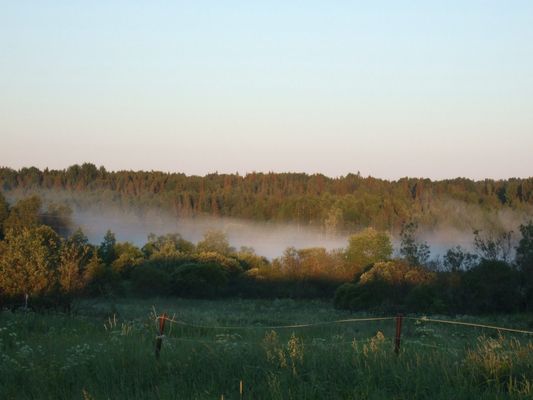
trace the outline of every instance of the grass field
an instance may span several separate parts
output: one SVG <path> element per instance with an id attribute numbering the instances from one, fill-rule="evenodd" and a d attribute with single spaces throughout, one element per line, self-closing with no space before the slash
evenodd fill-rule
<path id="1" fill-rule="evenodd" d="M 394 320 L 326 324 L 308 327 L 271 329 L 264 327 L 308 323 L 317 323 L 366 316 L 336 310 L 327 302 L 280 300 L 270 301 L 242 300 L 200 301 L 173 299 L 155 299 L 143 300 L 119 299 L 112 301 L 85 301 L 77 304 L 72 314 L 49 313 L 1 312 L 0 317 L 0 399 L 222 399 L 239 399 L 242 380 L 244 399 L 522 399 L 533 398 L 533 336 L 511 333 L 501 334 L 493 330 L 405 320 L 400 355 L 393 353 Z M 471 321 L 532 330 L 533 318 L 530 314 L 484 318 L 455 318 L 462 321 Z M 154 354 L 156 331 L 153 310 L 197 326 L 168 324 L 159 361 Z"/>

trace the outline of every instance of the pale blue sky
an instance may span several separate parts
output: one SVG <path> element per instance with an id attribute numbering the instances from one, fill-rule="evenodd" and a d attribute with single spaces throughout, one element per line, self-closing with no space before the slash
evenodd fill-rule
<path id="1" fill-rule="evenodd" d="M 187 2 L 161 1 L 0 1 L 0 165 L 17 168 L 28 166 L 59 168 L 87 161 L 113 169 L 150 169 L 200 174 L 211 172 L 291 171 L 318 172 L 333 176 L 354 172 L 385 178 L 398 178 L 402 176 L 496 178 L 533 176 L 533 1 L 306 1 L 205 1 Z"/>

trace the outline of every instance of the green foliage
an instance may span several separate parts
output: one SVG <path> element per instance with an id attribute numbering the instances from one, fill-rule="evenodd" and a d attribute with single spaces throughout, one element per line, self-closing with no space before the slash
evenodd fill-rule
<path id="1" fill-rule="evenodd" d="M 188 260 L 193 255 L 182 253 L 176 249 L 173 243 L 169 242 L 165 242 L 158 250 L 150 254 L 148 262 L 153 265 L 157 265 L 162 268 L 170 270 L 176 266 L 182 264 Z"/>
<path id="2" fill-rule="evenodd" d="M 522 286 L 524 291 L 524 298 L 525 308 L 528 310 L 533 310 L 533 221 L 529 221 L 528 223 L 520 226 L 521 237 L 518 245 L 516 249 L 516 263 L 521 275 Z"/>
<path id="3" fill-rule="evenodd" d="M 480 264 L 472 268 L 464 274 L 463 285 L 464 294 L 466 298 L 466 303 L 471 311 L 478 313 L 495 312 L 513 312 L 518 310 L 520 302 L 520 292 L 516 289 L 519 285 L 519 277 L 517 271 L 512 268 L 509 264 L 503 261 L 483 259 Z"/>
<path id="4" fill-rule="evenodd" d="M 215 297 L 220 294 L 228 282 L 228 272 L 224 268 L 217 264 L 208 263 L 206 264 L 191 264 L 180 265 L 172 275 L 173 287 L 173 292 L 179 296 L 186 297 L 199 297 L 208 298 Z"/>
<path id="5" fill-rule="evenodd" d="M 375 264 L 365 272 L 353 283 L 343 285 L 337 290 L 334 300 L 335 306 L 342 309 L 360 310 L 375 309 L 396 311 L 403 310 L 411 312 L 466 313 L 515 312 L 519 310 L 522 296 L 519 286 L 519 273 L 508 264 L 502 261 L 483 260 L 466 271 L 456 270 L 445 272 L 432 272 L 422 267 L 418 267 L 399 261 L 381 262 Z"/>
<path id="6" fill-rule="evenodd" d="M 357 303 L 361 303 L 360 299 L 357 298 L 361 295 L 359 289 L 357 285 L 353 283 L 345 283 L 338 287 L 335 293 L 333 302 L 335 307 L 338 309 L 355 309 Z"/>
<path id="7" fill-rule="evenodd" d="M 86 244 L 80 244 L 76 237 L 72 240 L 64 241 L 61 247 L 60 254 L 60 259 L 58 272 L 59 274 L 58 278 L 60 291 L 64 297 L 72 298 L 76 295 L 80 295 L 85 287 L 85 276 L 84 278 L 85 269 L 89 261 L 89 255 L 91 252 L 91 247 Z"/>
<path id="8" fill-rule="evenodd" d="M 33 196 L 19 201 L 10 209 L 9 215 L 5 220 L 3 225 L 4 227 L 4 232 L 12 231 L 16 234 L 21 232 L 25 229 L 29 229 L 37 227 L 40 223 L 40 219 L 39 215 L 42 204 L 41 199 L 37 196 Z"/>
<path id="9" fill-rule="evenodd" d="M 516 262 L 518 266 L 522 269 L 526 269 L 531 266 L 533 266 L 533 221 L 530 221 L 526 224 L 520 225 L 521 238 L 516 249 Z"/>
<path id="10" fill-rule="evenodd" d="M 66 239 L 60 239 L 56 232 L 46 225 L 42 225 L 32 228 L 24 228 L 19 232 L 12 230 L 8 231 L 5 241 L 0 242 L 0 301 L 2 296 L 10 303 L 20 301 L 26 294 L 30 296 L 30 305 L 56 305 L 58 301 L 65 305 L 69 304 L 75 296 L 79 296 L 85 291 L 87 280 L 86 275 L 92 249 L 81 231 Z"/>
<path id="11" fill-rule="evenodd" d="M 348 247 L 346 250 L 346 259 L 353 267 L 355 272 L 356 272 L 371 264 L 381 261 L 385 261 L 391 258 L 393 249 L 389 235 L 384 232 L 380 232 L 372 228 L 368 228 L 360 232 L 349 237 Z"/>
<path id="12" fill-rule="evenodd" d="M 60 204 L 50 203 L 45 212 L 41 212 L 42 205 L 42 201 L 40 197 L 35 195 L 30 197 L 19 200 L 13 207 L 9 208 L 7 202 L 4 197 L 0 194 L 0 240 L 2 237 L 2 233 L 11 230 L 18 232 L 25 228 L 31 228 L 40 225 L 45 225 L 49 226 L 62 237 L 67 237 L 71 232 L 72 223 L 71 218 L 72 210 L 67 204 Z"/>
<path id="13" fill-rule="evenodd" d="M 414 266 L 427 264 L 430 254 L 430 250 L 428 244 L 425 242 L 419 242 L 415 235 L 418 228 L 418 224 L 412 221 L 403 225 L 400 235 L 401 239 L 400 250 L 401 255 L 409 264 Z"/>
<path id="14" fill-rule="evenodd" d="M 444 256 L 444 261 L 443 263 L 446 270 L 454 272 L 462 270 L 467 270 L 473 267 L 479 256 L 468 252 L 460 246 L 457 246 L 447 251 Z"/>
<path id="15" fill-rule="evenodd" d="M 250 247 L 243 246 L 234 256 L 239 263 L 242 269 L 246 271 L 254 269 L 256 270 L 268 268 L 270 264 L 269 260 L 265 257 L 257 255 L 254 249 Z"/>
<path id="16" fill-rule="evenodd" d="M 9 205 L 7 201 L 1 192 L 0 193 L 0 239 L 1 241 L 4 237 L 4 224 L 9 215 Z"/>
<path id="17" fill-rule="evenodd" d="M 148 264 L 142 265 L 132 270 L 131 275 L 131 280 L 134 291 L 138 294 L 146 296 L 165 296 L 171 293 L 172 282 L 170 274 L 163 269 L 153 265 Z"/>
<path id="18" fill-rule="evenodd" d="M 405 307 L 409 312 L 426 313 L 444 313 L 449 310 L 444 300 L 438 292 L 438 287 L 431 282 L 430 284 L 417 285 L 411 288 L 405 298 Z"/>
<path id="19" fill-rule="evenodd" d="M 122 243 L 117 243 L 114 248 L 116 255 L 116 259 L 111 263 L 112 268 L 116 273 L 126 277 L 128 276 L 132 269 L 144 262 L 144 256 L 142 251 L 137 247 L 131 243 L 127 242 Z"/>
<path id="20" fill-rule="evenodd" d="M 221 253 L 210 251 L 212 252 L 202 252 L 195 254 L 190 257 L 190 260 L 197 263 L 206 264 L 215 264 L 220 266 L 227 272 L 234 275 L 242 272 L 242 268 L 240 264 L 236 259 L 231 257 L 227 257 Z"/>
<path id="21" fill-rule="evenodd" d="M 342 285 L 335 294 L 334 303 L 336 307 L 354 310 L 377 309 L 387 309 L 396 310 L 406 306 L 415 311 L 432 308 L 430 306 L 436 296 L 430 299 L 428 288 L 436 281 L 436 274 L 421 267 L 412 266 L 403 261 L 393 260 L 394 261 L 380 262 L 376 263 L 358 277 L 355 282 Z M 419 300 L 431 300 L 425 304 L 414 304 Z"/>
<path id="22" fill-rule="evenodd" d="M 105 264 L 99 256 L 98 252 L 94 251 L 92 256 L 84 271 L 85 291 L 92 295 L 109 295 L 116 283 L 117 277 L 116 275 L 109 265 Z"/>
<path id="23" fill-rule="evenodd" d="M 71 236 L 67 239 L 67 242 L 71 243 L 77 246 L 78 247 L 82 247 L 86 246 L 90 243 L 89 242 L 87 237 L 81 229 L 82 228 L 79 228 L 73 232 Z"/>
<path id="24" fill-rule="evenodd" d="M 474 234 L 474 247 L 480 258 L 484 260 L 495 261 L 502 260 L 500 261 L 509 262 L 512 250 L 512 240 L 513 232 L 504 232 L 497 234 L 490 232 L 483 235 L 481 231 L 475 229 Z"/>
<path id="25" fill-rule="evenodd" d="M 391 285 L 407 285 L 412 286 L 431 283 L 434 279 L 436 275 L 422 267 L 412 266 L 411 265 L 401 261 L 389 261 L 387 262 L 379 262 L 375 264 L 367 271 L 360 276 L 359 280 L 360 284 L 364 285 L 379 280 Z"/>
<path id="26" fill-rule="evenodd" d="M 257 270 L 257 274 L 266 277 L 273 277 L 283 279 L 306 280 L 318 280 L 335 281 L 339 282 L 345 280 L 350 279 L 353 274 L 352 270 L 346 262 L 344 252 L 335 250 L 329 251 L 320 247 L 300 249 L 289 247 L 284 252 L 282 257 L 273 260 L 271 268 L 265 268 Z"/>
<path id="27" fill-rule="evenodd" d="M 216 230 L 208 230 L 204 235 L 203 239 L 197 243 L 197 250 L 200 254 L 201 252 L 207 253 L 212 252 L 227 256 L 234 252 L 234 249 L 230 245 L 227 238 L 226 234 L 224 232 Z"/>
<path id="28" fill-rule="evenodd" d="M 0 270 L 0 291 L 6 298 L 21 298 L 25 295 L 38 298 L 50 295 L 56 290 L 58 269 L 60 262 L 60 239 L 52 229 L 46 226 L 38 226 L 36 227 L 25 227 L 20 230 L 8 230 L 5 240 L 1 245 Z"/>
<path id="29" fill-rule="evenodd" d="M 72 214 L 72 209 L 68 205 L 64 204 L 58 204 L 53 203 L 49 204 L 45 213 L 41 214 L 40 218 L 42 223 L 49 226 L 61 236 L 64 237 L 68 236 L 71 232 L 72 226 L 72 222 L 71 218 Z"/>
<path id="30" fill-rule="evenodd" d="M 7 210 L 5 240 L 0 240 L 0 300 L 8 302 L 27 293 L 36 298 L 53 298 L 56 304 L 67 304 L 79 296 L 115 294 L 132 288 L 136 293 L 206 297 L 217 296 L 330 298 L 337 287 L 351 280 L 350 284 L 341 286 L 335 296 L 335 306 L 356 310 L 368 309 L 480 313 L 529 309 L 533 301 L 532 254 L 533 223 L 521 226 L 522 237 L 516 250 L 515 270 L 508 261 L 511 251 L 511 234 L 487 235 L 475 234 L 475 246 L 481 260 L 459 247 L 452 248 L 444 256 L 444 271 L 429 272 L 427 244 L 418 242 L 415 235 L 417 224 L 407 223 L 402 232 L 401 252 L 405 260 L 390 260 L 392 249 L 390 238 L 386 233 L 370 228 L 351 236 L 346 249 L 328 250 L 319 247 L 302 249 L 288 248 L 282 256 L 271 261 L 259 256 L 250 248 L 233 249 L 222 231 L 208 231 L 197 247 L 177 234 L 151 235 L 142 250 L 130 243 L 117 243 L 113 233 L 108 231 L 101 245 L 94 248 L 80 229 L 63 240 L 51 228 L 41 224 L 46 216 L 68 214 L 69 210 L 52 205 L 48 213 L 40 214 L 41 201 L 37 196 L 20 201 Z M 87 168 L 86 179 L 101 179 L 103 172 Z M 81 167 L 69 171 L 77 177 L 83 172 Z M 32 180 L 41 181 L 37 173 Z"/>
<path id="31" fill-rule="evenodd" d="M 116 239 L 114 233 L 108 230 L 105 235 L 103 241 L 100 245 L 98 250 L 99 256 L 106 265 L 110 265 L 114 262 L 117 257 L 117 253 L 115 247 L 116 243 Z"/>
<path id="32" fill-rule="evenodd" d="M 24 168 L 18 171 L 8 168 L 0 168 L 0 190 L 15 195 L 47 191 L 64 192 L 80 207 L 105 205 L 108 201 L 136 212 L 152 208 L 174 212 L 181 216 L 210 215 L 234 217 L 266 221 L 290 221 L 324 228 L 328 232 L 348 232 L 371 226 L 381 230 L 398 231 L 406 220 L 415 217 L 424 229 L 446 224 L 461 229 L 470 229 L 474 226 L 484 229 L 502 229 L 501 221 L 496 216 L 500 210 L 526 214 L 533 211 L 533 178 L 521 179 L 473 181 L 461 178 L 434 182 L 428 179 L 404 178 L 393 182 L 354 174 L 336 178 L 329 178 L 319 174 L 311 175 L 295 173 L 251 173 L 244 176 L 227 174 L 210 174 L 204 177 L 192 176 L 176 173 L 119 171 L 109 172 L 92 164 L 72 165 L 66 170 L 39 170 L 35 168 Z"/>
<path id="33" fill-rule="evenodd" d="M 148 241 L 142 248 L 143 253 L 148 257 L 158 253 L 167 256 L 177 253 L 192 253 L 194 250 L 194 244 L 186 240 L 178 233 L 169 234 L 158 236 L 152 233 L 148 235 Z"/>

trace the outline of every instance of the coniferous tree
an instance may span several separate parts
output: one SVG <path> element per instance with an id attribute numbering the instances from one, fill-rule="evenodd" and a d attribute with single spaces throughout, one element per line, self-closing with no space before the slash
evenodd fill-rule
<path id="1" fill-rule="evenodd" d="M 109 230 L 105 234 L 103 241 L 100 245 L 98 250 L 99 256 L 103 262 L 107 265 L 111 265 L 116 258 L 116 248 L 115 250 L 116 241 L 115 234 Z"/>
<path id="2" fill-rule="evenodd" d="M 7 218 L 8 218 L 9 214 L 9 205 L 7 201 L 0 191 L 0 239 L 1 241 L 4 237 L 4 223 Z"/>

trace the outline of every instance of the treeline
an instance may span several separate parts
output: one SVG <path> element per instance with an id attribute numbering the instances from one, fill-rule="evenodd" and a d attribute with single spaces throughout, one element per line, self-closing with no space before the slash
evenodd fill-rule
<path id="1" fill-rule="evenodd" d="M 533 178 L 519 179 L 474 181 L 461 178 L 439 181 L 424 179 L 405 178 L 397 181 L 389 181 L 352 174 L 337 178 L 330 178 L 319 174 L 311 175 L 300 173 L 251 173 L 244 176 L 237 174 L 210 174 L 203 177 L 176 173 L 120 171 L 112 172 L 89 163 L 74 165 L 64 170 L 40 170 L 34 167 L 17 170 L 0 167 L 0 189 L 4 194 L 21 196 L 33 193 L 67 193 L 78 208 L 111 203 L 119 207 L 141 211 L 149 207 L 170 211 L 178 216 L 205 215 L 234 217 L 265 221 L 282 221 L 319 226 L 329 231 L 352 231 L 371 226 L 382 230 L 399 231 L 406 221 L 416 219 L 423 228 L 431 228 L 441 224 L 467 229 L 485 227 L 503 229 L 497 217 L 499 211 L 511 210 L 523 215 L 533 211 Z"/>
<path id="2" fill-rule="evenodd" d="M 334 302 L 336 307 L 353 310 L 420 312 L 459 314 L 470 313 L 474 314 L 531 311 L 533 307 L 533 221 L 519 226 L 519 235 L 509 232 L 496 233 L 473 231 L 473 254 L 458 246 L 448 249 L 442 258 L 430 258 L 430 249 L 426 242 L 418 240 L 416 233 L 417 227 L 415 222 L 409 222 L 402 227 L 399 256 L 395 258 L 383 257 L 359 270 L 351 281 L 340 286 L 335 293 Z"/>
<path id="3" fill-rule="evenodd" d="M 37 196 L 24 199 L 10 206 L 0 194 L 0 301 L 3 307 L 14 307 L 28 304 L 33 307 L 69 307 L 73 299 L 83 296 L 131 295 L 136 296 L 171 296 L 209 298 L 229 296 L 276 298 L 280 297 L 333 298 L 336 307 L 356 310 L 438 312 L 445 313 L 478 313 L 531 311 L 533 307 L 533 222 L 521 225 L 518 235 L 511 233 L 473 232 L 473 254 L 460 247 L 449 248 L 442 258 L 431 258 L 429 246 L 417 237 L 417 222 L 411 221 L 403 225 L 400 235 L 400 245 L 395 254 L 389 233 L 369 227 L 350 236 L 345 248 L 329 251 L 323 248 L 287 249 L 282 256 L 271 261 L 256 254 L 252 248 L 233 249 L 223 232 L 209 230 L 198 244 L 191 243 L 176 233 L 159 236 L 151 234 L 144 246 L 139 247 L 127 242 L 117 242 L 114 234 L 108 231 L 100 245 L 92 245 L 80 229 L 70 234 L 69 209 L 51 205 L 45 210 Z"/>

